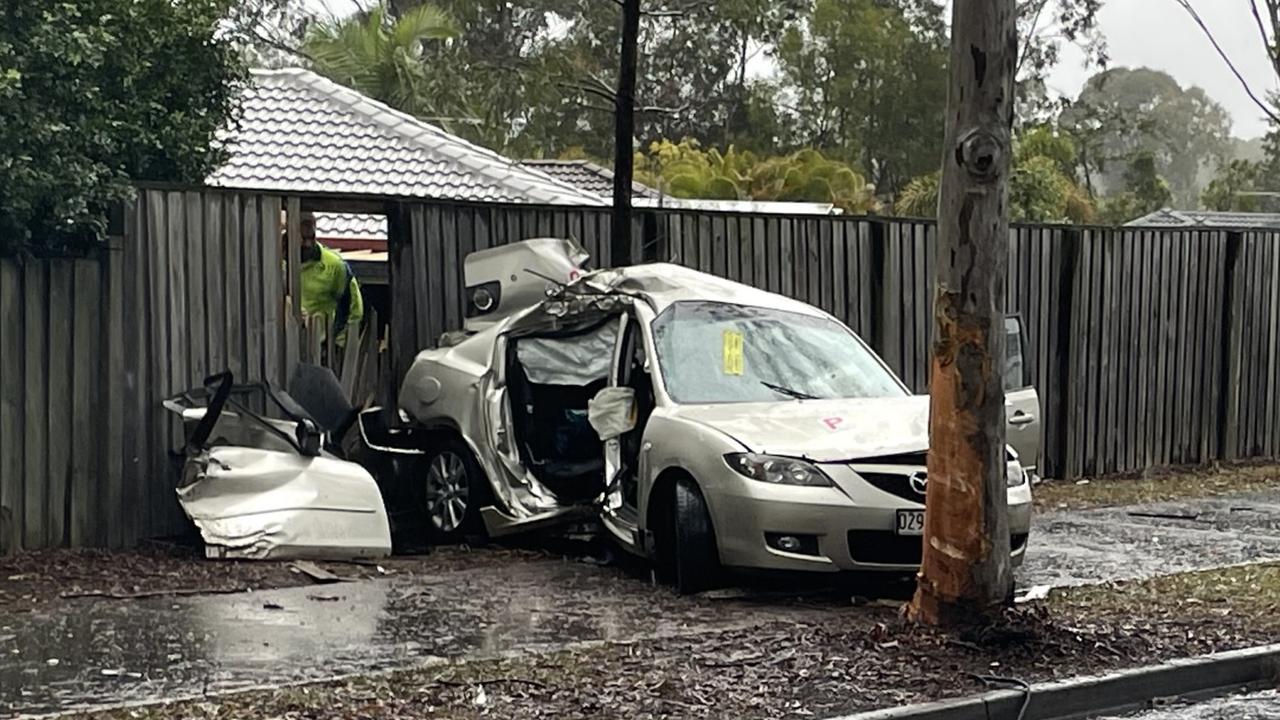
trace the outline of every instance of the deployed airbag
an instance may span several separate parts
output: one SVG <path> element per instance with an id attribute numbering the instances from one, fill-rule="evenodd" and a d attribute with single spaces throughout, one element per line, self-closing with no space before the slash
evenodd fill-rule
<path id="1" fill-rule="evenodd" d="M 610 321 L 591 331 L 567 337 L 531 337 L 519 339 L 517 343 L 517 357 L 530 382 L 538 384 L 584 386 L 608 376 L 617 339 L 619 325 L 617 321 Z"/>
<path id="2" fill-rule="evenodd" d="M 618 437 L 634 428 L 636 420 L 635 413 L 635 389 L 628 387 L 610 387 L 601 390 L 589 402 L 588 409 L 589 421 L 603 442 Z"/>

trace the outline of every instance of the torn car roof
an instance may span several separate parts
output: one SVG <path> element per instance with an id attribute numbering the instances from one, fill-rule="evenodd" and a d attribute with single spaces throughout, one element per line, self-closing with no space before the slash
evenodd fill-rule
<path id="1" fill-rule="evenodd" d="M 587 275 L 577 282 L 588 284 L 598 291 L 613 291 L 640 296 L 659 313 L 674 303 L 685 301 L 709 301 L 768 308 L 817 317 L 826 317 L 826 313 L 809 304 L 733 281 L 678 265 L 666 263 L 652 263 L 604 270 Z"/>

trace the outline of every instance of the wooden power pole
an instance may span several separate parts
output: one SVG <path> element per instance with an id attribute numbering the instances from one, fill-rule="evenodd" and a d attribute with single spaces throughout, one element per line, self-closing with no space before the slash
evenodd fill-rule
<path id="1" fill-rule="evenodd" d="M 1006 475 L 1005 414 L 1002 375 L 1004 359 L 1003 325 L 1008 244 L 1007 192 L 1010 169 L 1017 41 L 1014 0 L 955 0 L 952 7 L 950 77 L 938 222 L 938 240 L 934 298 L 933 358 L 930 378 L 931 412 L 923 560 L 915 596 L 907 611 L 910 619 L 931 624 L 962 624 L 988 618 L 1012 593 Z"/>
<path id="2" fill-rule="evenodd" d="M 641 16 L 641 0 L 622 0 L 621 41 L 620 65 L 615 102 L 615 150 L 613 204 L 611 223 L 611 266 L 629 265 L 636 259 L 632 257 L 631 208 L 632 183 L 634 172 L 634 152 L 633 148 L 638 35 Z"/>

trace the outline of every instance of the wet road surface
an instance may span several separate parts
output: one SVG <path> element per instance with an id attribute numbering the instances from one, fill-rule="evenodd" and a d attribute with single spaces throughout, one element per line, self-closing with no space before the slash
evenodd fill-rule
<path id="1" fill-rule="evenodd" d="M 1116 580 L 1135 579 L 1263 560 L 1280 559 L 1280 491 L 1239 496 L 1157 503 L 1090 510 L 1043 513 L 1035 517 L 1027 557 L 1018 577 L 1020 585 L 1070 586 Z"/>
<path id="2" fill-rule="evenodd" d="M 1280 720 L 1280 694 L 1273 690 L 1256 693 L 1227 697 L 1193 705 L 1180 705 L 1141 713 L 1127 717 L 1133 720 Z"/>
<path id="3" fill-rule="evenodd" d="M 0 717 L 185 697 L 417 665 L 445 658 L 474 657 L 563 648 L 572 644 L 710 632 L 829 611 L 769 601 L 688 599 L 622 570 L 558 560 L 520 561 L 442 574 L 226 595 L 123 601 L 88 599 L 63 604 L 58 611 L 0 616 Z M 1280 493 L 1242 497 L 1038 515 L 1019 585 L 1068 585 L 1156 575 L 1280 556 Z"/>
<path id="4" fill-rule="evenodd" d="M 442 658 L 489 657 L 510 652 L 553 649 L 580 642 L 636 639 L 746 626 L 778 618 L 781 607 L 720 600 L 689 600 L 615 569 L 561 561 L 533 561 L 431 577 L 408 577 L 237 594 L 133 601 L 84 600 L 61 606 L 61 613 L 34 612 L 0 618 L 0 717 L 178 697 L 416 665 Z"/>

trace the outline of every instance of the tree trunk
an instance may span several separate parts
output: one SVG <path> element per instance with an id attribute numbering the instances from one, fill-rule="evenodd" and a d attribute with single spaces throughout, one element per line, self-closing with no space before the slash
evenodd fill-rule
<path id="1" fill-rule="evenodd" d="M 633 138 L 638 35 L 641 13 L 640 0 L 623 0 L 621 54 L 615 105 L 615 150 L 613 204 L 611 231 L 611 265 L 616 266 L 632 264 L 631 201 L 634 159 Z"/>
<path id="2" fill-rule="evenodd" d="M 989 619 L 1012 594 L 1006 475 L 1005 415 L 1002 376 L 1004 357 L 1003 323 L 1008 244 L 1007 188 L 1010 171 L 1011 131 L 1014 114 L 1013 84 L 1017 50 L 1014 0 L 957 0 L 953 3 L 948 109 L 943 170 L 939 208 L 931 382 L 930 444 L 923 557 L 917 592 L 907 611 L 910 619 L 931 624 L 961 624 Z"/>

